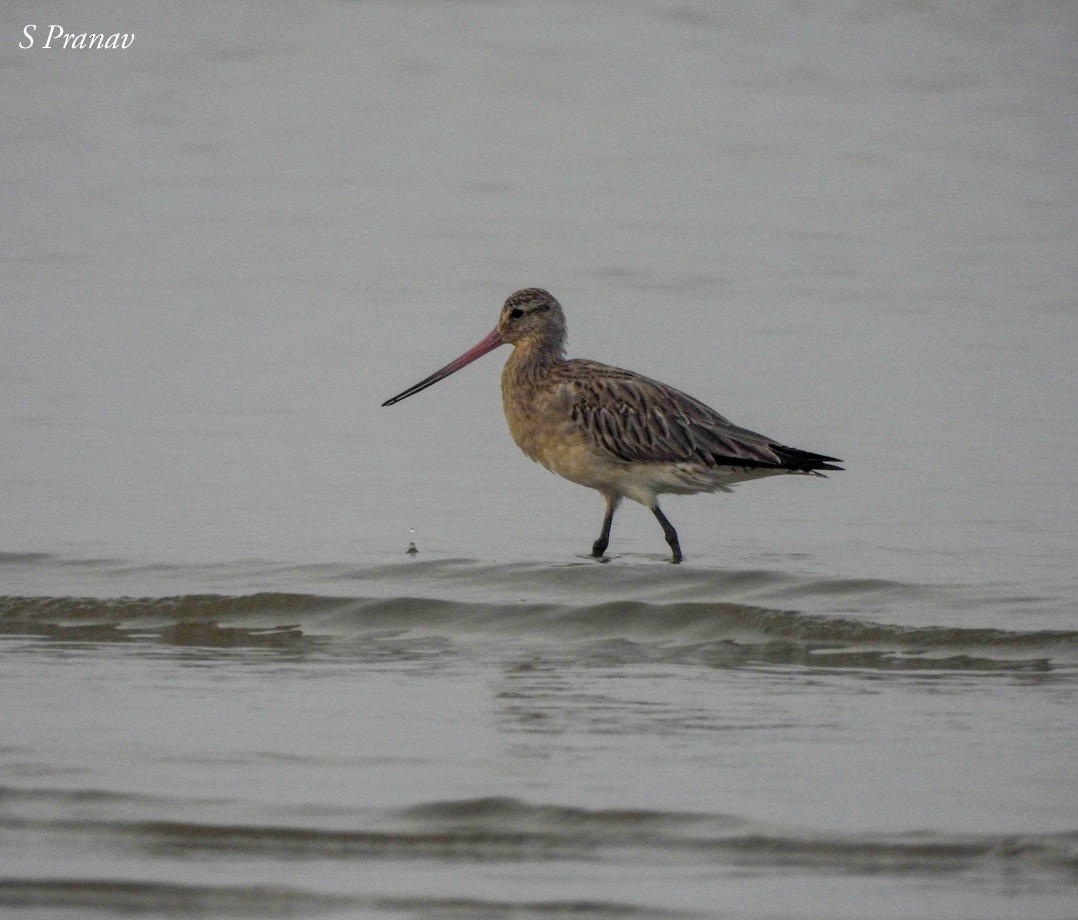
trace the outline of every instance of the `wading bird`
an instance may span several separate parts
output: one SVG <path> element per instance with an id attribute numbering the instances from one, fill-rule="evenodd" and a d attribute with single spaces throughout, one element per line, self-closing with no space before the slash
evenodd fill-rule
<path id="1" fill-rule="evenodd" d="M 780 474 L 823 475 L 820 470 L 841 470 L 834 458 L 785 446 L 768 437 L 737 426 L 701 402 L 677 390 L 636 373 L 585 359 L 565 359 L 566 323 L 560 303 L 546 291 L 530 287 L 512 294 L 505 302 L 495 329 L 466 353 L 433 374 L 382 404 L 387 407 L 431 386 L 505 343 L 515 346 L 503 369 L 501 382 L 504 410 L 512 437 L 527 456 L 566 479 L 601 492 L 607 506 L 600 536 L 593 544 L 592 556 L 602 558 L 608 546 L 613 515 L 623 497 L 648 507 L 661 525 L 675 564 L 683 558 L 676 531 L 660 509 L 656 496 L 663 493 L 687 494 L 728 490 L 735 483 Z"/>

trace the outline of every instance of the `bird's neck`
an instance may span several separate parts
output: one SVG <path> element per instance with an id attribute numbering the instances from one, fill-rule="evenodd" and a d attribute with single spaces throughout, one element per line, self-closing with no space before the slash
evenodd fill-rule
<path id="1" fill-rule="evenodd" d="M 559 342 L 528 338 L 517 343 L 505 366 L 504 378 L 513 379 L 521 383 L 530 382 L 546 374 L 553 365 L 564 361 L 564 346 Z"/>
<path id="2" fill-rule="evenodd" d="M 548 344 L 535 340 L 523 340 L 516 344 L 502 371 L 501 386 L 504 411 L 511 434 L 517 444 L 531 459 L 542 462 L 544 447 L 540 434 L 542 430 L 540 405 L 551 379 L 551 371 L 563 361 L 562 350 L 559 344 Z"/>

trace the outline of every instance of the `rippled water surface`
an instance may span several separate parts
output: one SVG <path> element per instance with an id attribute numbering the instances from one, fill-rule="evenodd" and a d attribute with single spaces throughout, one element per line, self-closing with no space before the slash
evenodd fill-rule
<path id="1" fill-rule="evenodd" d="M 1078 502 L 1074 501 L 1078 247 L 1078 7 L 1071 4 L 386 3 L 6 5 L 0 54 L 3 249 L 0 267 L 0 912 L 13 917 L 154 916 L 444 918 L 1070 918 L 1078 914 Z M 673 567 L 651 514 L 623 506 L 606 563 L 586 557 L 603 516 L 600 499 L 529 464 L 505 433 L 497 384 L 501 352 L 394 408 L 378 407 L 486 334 L 505 295 L 529 284 L 549 288 L 567 309 L 571 353 L 634 368 L 695 394 L 741 424 L 846 461 L 843 473 L 745 484 L 730 495 L 665 500 L 688 559 Z M 17 49 L 25 24 L 136 34 L 124 53 Z"/>

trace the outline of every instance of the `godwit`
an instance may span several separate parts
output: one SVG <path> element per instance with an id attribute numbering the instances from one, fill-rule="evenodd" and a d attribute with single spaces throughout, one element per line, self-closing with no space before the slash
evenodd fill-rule
<path id="1" fill-rule="evenodd" d="M 650 509 L 661 525 L 675 564 L 683 559 L 676 531 L 660 509 L 656 496 L 663 493 L 688 494 L 707 491 L 728 491 L 733 483 L 779 474 L 823 475 L 819 470 L 841 470 L 838 459 L 781 445 L 769 437 L 738 427 L 701 402 L 673 388 L 633 372 L 584 359 L 565 359 L 566 323 L 560 303 L 545 290 L 530 288 L 513 293 L 505 302 L 495 329 L 459 358 L 381 405 L 390 406 L 440 381 L 505 343 L 515 347 L 504 367 L 501 382 L 504 410 L 512 437 L 527 456 L 566 479 L 599 491 L 605 497 L 606 511 L 600 535 L 592 546 L 592 557 L 602 557 L 608 545 L 613 516 L 622 498 L 629 498 Z"/>

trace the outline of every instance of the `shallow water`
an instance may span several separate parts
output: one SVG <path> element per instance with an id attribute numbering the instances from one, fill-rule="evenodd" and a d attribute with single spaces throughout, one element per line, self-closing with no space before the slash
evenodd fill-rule
<path id="1" fill-rule="evenodd" d="M 0 72 L 4 227 L 0 358 L 0 908 L 15 917 L 135 916 L 1066 918 L 1078 913 L 1078 615 L 1078 515 L 1068 458 L 1078 451 L 1076 180 L 1078 173 L 1078 9 L 1070 4 L 827 6 L 616 4 L 231 4 L 227 6 L 8 4 Z M 608 563 L 585 557 L 602 519 L 600 500 L 526 462 L 505 433 L 497 387 L 499 353 L 391 410 L 378 405 L 479 340 L 511 290 L 549 287 L 567 309 L 571 353 L 637 369 L 693 393 L 743 425 L 847 461 L 843 474 L 748 483 L 729 495 L 665 500 L 688 560 L 672 567 L 652 515 L 633 505 L 618 512 Z M 12 50 L 28 22 L 137 34 L 123 54 Z"/>
<path id="2" fill-rule="evenodd" d="M 1078 692 L 1078 630 L 903 625 L 849 612 L 853 608 L 907 610 L 903 619 L 938 623 L 915 611 L 969 612 L 981 604 L 967 588 L 801 577 L 781 571 L 680 568 L 631 559 L 591 565 L 497 564 L 402 558 L 389 564 L 151 567 L 26 557 L 3 560 L 15 583 L 67 569 L 97 584 L 288 584 L 306 591 L 103 597 L 10 597 L 0 600 L 6 707 L 0 800 L 1 904 L 42 917 L 73 911 L 174 915 L 511 916 L 1067 916 L 1078 884 L 1078 835 L 1074 822 L 1073 712 Z"/>

